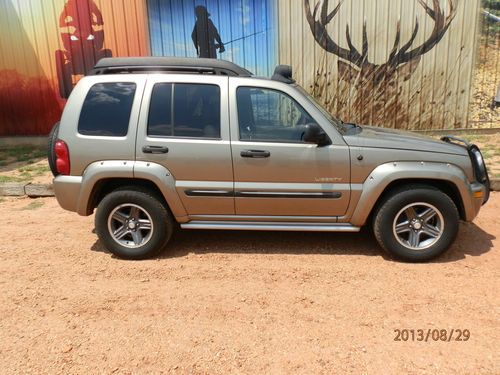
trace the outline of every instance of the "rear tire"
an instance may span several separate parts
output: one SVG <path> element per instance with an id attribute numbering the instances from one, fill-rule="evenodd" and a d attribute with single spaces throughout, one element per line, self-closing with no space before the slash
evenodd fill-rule
<path id="1" fill-rule="evenodd" d="M 137 260 L 152 257 L 164 249 L 172 235 L 174 226 L 174 220 L 162 201 L 148 190 L 135 187 L 126 187 L 113 191 L 104 197 L 98 206 L 95 218 L 95 227 L 98 236 L 108 250 L 120 258 Z"/>
<path id="2" fill-rule="evenodd" d="M 55 178 L 56 176 L 60 174 L 57 172 L 56 163 L 56 157 L 54 147 L 56 141 L 58 137 L 59 126 L 60 122 L 57 122 L 53 127 L 49 134 L 48 139 L 48 147 L 47 154 L 49 166 L 52 173 Z"/>
<path id="3" fill-rule="evenodd" d="M 422 262 L 430 260 L 442 254 L 451 244 L 454 240 L 458 231 L 459 215 L 457 208 L 452 199 L 445 193 L 434 187 L 422 185 L 411 185 L 392 192 L 390 196 L 385 199 L 375 212 L 373 226 L 374 234 L 381 247 L 399 259 L 411 262 Z"/>

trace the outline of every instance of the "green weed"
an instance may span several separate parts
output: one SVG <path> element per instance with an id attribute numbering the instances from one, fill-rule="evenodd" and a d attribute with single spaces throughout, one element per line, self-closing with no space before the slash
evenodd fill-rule
<path id="1" fill-rule="evenodd" d="M 24 210 L 34 210 L 39 208 L 43 206 L 44 204 L 44 202 L 42 200 L 38 199 L 31 202 L 26 206 L 21 209 Z"/>

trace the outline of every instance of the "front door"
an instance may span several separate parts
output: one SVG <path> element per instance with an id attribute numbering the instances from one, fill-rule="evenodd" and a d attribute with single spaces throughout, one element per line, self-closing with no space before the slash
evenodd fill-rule
<path id="1" fill-rule="evenodd" d="M 237 215 L 270 216 L 294 216 L 294 218 L 282 218 L 288 220 L 299 220 L 303 217 L 322 217 L 327 221 L 335 221 L 337 216 L 345 215 L 350 197 L 350 182 L 349 149 L 338 133 L 332 137 L 333 125 L 327 124 L 331 129 L 324 129 L 330 136 L 332 144 L 321 147 L 315 144 L 305 143 L 302 139 L 305 125 L 313 123 L 319 124 L 310 113 L 314 113 L 304 96 L 297 94 L 292 88 L 274 89 L 260 87 L 248 80 L 231 79 L 230 84 L 231 116 L 231 142 L 235 183 L 235 210 Z M 320 123 L 325 128 L 324 118 Z"/>
<path id="2" fill-rule="evenodd" d="M 148 161 L 161 164 L 169 170 L 176 182 L 176 189 L 189 215 L 234 215 L 233 176 L 230 147 L 229 130 L 228 99 L 227 94 L 228 78 L 220 76 L 203 76 L 203 84 L 197 75 L 181 75 L 163 74 L 149 77 L 144 95 L 137 138 L 136 159 L 140 161 Z"/>

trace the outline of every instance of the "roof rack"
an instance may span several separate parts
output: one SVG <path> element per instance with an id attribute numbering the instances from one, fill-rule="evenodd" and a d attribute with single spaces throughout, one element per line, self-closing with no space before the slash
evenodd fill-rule
<path id="1" fill-rule="evenodd" d="M 90 73 L 91 75 L 129 73 L 158 72 L 170 72 L 181 73 L 204 74 L 250 77 L 252 73 L 245 69 L 231 62 L 223 60 L 204 58 L 189 58 L 167 57 L 121 57 L 117 58 L 104 58 L 99 60 Z"/>

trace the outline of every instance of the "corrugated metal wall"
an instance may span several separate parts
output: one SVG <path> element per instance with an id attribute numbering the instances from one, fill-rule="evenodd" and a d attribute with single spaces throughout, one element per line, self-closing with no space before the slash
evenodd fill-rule
<path id="1" fill-rule="evenodd" d="M 67 86 L 77 81 L 89 68 L 81 63 L 86 60 L 90 60 L 86 65 L 105 55 L 102 50 L 113 56 L 144 56 L 149 54 L 149 40 L 147 26 L 147 11 L 144 1 L 140 0 L 0 0 L 0 28 L 2 35 L 0 39 L 0 135 L 38 135 L 47 134 L 53 125 L 60 117 L 61 109 L 65 101 L 60 92 L 60 85 L 66 81 Z M 63 40 L 69 41 L 70 34 L 77 38 L 69 47 Z M 103 35 L 102 45 L 99 44 L 99 35 Z M 94 35 L 94 40 L 87 40 L 90 34 Z"/>
<path id="2" fill-rule="evenodd" d="M 275 65 L 280 63 L 293 65 L 296 80 L 319 98 L 333 114 L 347 120 L 399 128 L 418 129 L 459 128 L 469 126 L 499 126 L 498 110 L 492 106 L 495 86 L 499 84 L 500 39 L 498 23 L 493 23 L 480 15 L 480 0 L 148 0 L 0 0 L 0 135 L 46 135 L 54 122 L 58 120 L 68 92 L 99 58 L 106 56 L 140 56 L 155 55 L 196 56 L 203 53 L 236 62 L 259 75 L 270 75 Z M 208 17 L 220 39 L 207 31 L 211 41 L 206 52 L 192 38 L 201 11 Z M 408 52 L 423 44 L 425 48 L 410 59 L 391 59 L 391 52 L 395 45 L 395 56 L 409 40 Z M 486 8 L 499 0 L 481 0 Z M 419 26 L 412 41 L 412 34 L 418 21 Z M 435 28 L 438 36 L 429 42 Z M 350 46 L 346 34 L 349 25 Z M 366 39 L 362 34 L 366 22 Z M 342 50 L 351 50 L 347 56 Z"/>
<path id="3" fill-rule="evenodd" d="M 473 76 L 473 82 L 472 97 L 469 109 L 469 119 L 468 126 L 475 128 L 500 128 L 500 0 L 482 0 L 480 32 L 478 36 L 479 42 L 479 46 L 476 56 L 476 64 Z"/>
<path id="4" fill-rule="evenodd" d="M 197 21 L 196 9 L 206 13 L 211 29 L 207 34 L 218 34 L 221 40 L 214 40 L 215 44 L 222 42 L 224 48 L 212 51 L 215 55 L 209 56 L 231 61 L 246 68 L 257 75 L 266 76 L 271 74 L 277 61 L 277 47 L 276 2 L 272 0 L 168 0 L 148 0 L 149 25 L 151 41 L 152 56 L 167 56 L 198 57 L 197 51 L 193 39 L 197 27 L 203 26 L 201 21 Z M 216 35 L 206 35 L 207 39 Z"/>
<path id="5" fill-rule="evenodd" d="M 445 0 L 420 2 L 415 0 L 300 0 L 279 0 L 280 61 L 294 66 L 296 79 L 321 100 L 331 112 L 348 121 L 367 123 L 405 129 L 434 129 L 466 127 L 477 39 L 479 0 Z M 398 52 L 406 49 L 406 56 L 412 51 L 416 51 L 410 59 Z M 367 53 L 363 57 L 363 45 Z M 411 36 L 416 32 L 413 42 Z"/>

